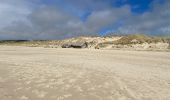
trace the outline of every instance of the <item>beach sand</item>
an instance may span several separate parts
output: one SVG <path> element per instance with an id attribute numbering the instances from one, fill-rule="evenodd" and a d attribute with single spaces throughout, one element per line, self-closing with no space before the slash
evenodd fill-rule
<path id="1" fill-rule="evenodd" d="M 0 46 L 0 100 L 170 100 L 170 52 L 137 51 L 110 50 L 77 49 L 63 49 L 32 47 L 3 46 Z"/>

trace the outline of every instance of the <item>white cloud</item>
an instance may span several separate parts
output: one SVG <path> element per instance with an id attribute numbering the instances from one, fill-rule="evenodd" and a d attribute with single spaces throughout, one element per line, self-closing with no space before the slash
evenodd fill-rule
<path id="1" fill-rule="evenodd" d="M 101 29 L 108 26 L 113 24 L 122 19 L 123 18 L 129 17 L 130 15 L 130 7 L 128 6 L 124 6 L 120 8 L 105 9 L 105 10 L 98 11 L 94 11 L 88 18 L 86 23 L 87 27 L 95 32 L 97 32 Z"/>
<path id="2" fill-rule="evenodd" d="M 91 9 L 91 13 L 87 17 L 85 21 L 82 21 L 80 17 L 79 17 L 73 13 L 68 11 L 68 10 L 50 5 L 41 4 L 41 0 L 15 0 L 15 2 L 11 0 L 0 0 L 0 39 L 58 39 L 76 36 L 83 35 L 96 35 L 102 29 L 106 27 L 112 28 L 113 25 L 118 27 L 115 29 L 110 29 L 120 32 L 129 34 L 134 33 L 163 34 L 169 34 L 170 32 L 169 28 L 170 24 L 170 20 L 169 19 L 170 15 L 169 10 L 170 12 L 170 2 L 167 0 L 165 4 L 160 4 L 153 2 L 151 6 L 151 10 L 142 14 L 137 15 L 130 11 L 130 5 L 126 5 L 119 7 L 112 7 L 108 2 L 104 2 L 101 0 L 98 1 L 94 0 L 84 0 L 81 2 L 77 0 L 64 1 L 69 3 L 72 7 L 76 7 L 79 11 L 83 11 L 87 9 L 87 8 Z M 118 26 L 116 25 L 120 20 L 123 24 Z"/>
<path id="3" fill-rule="evenodd" d="M 122 33 L 129 33 L 127 34 L 134 33 L 140 33 L 153 34 L 158 35 L 156 34 L 162 35 L 160 34 L 166 35 L 164 34 L 169 35 L 170 35 L 170 31 L 167 30 L 167 26 L 169 26 L 170 24 L 170 19 L 169 21 L 170 16 L 170 12 L 169 14 L 170 8 L 170 1 L 166 1 L 166 3 L 164 4 L 160 4 L 153 2 L 152 6 L 152 10 L 139 15 L 131 16 L 126 20 L 125 24 L 121 27 L 119 27 L 118 31 L 120 31 Z"/>
<path id="4" fill-rule="evenodd" d="M 0 3 L 0 19 L 1 25 L 0 23 L 0 28 L 6 27 L 6 26 L 11 24 L 13 22 L 21 20 L 26 20 L 26 16 L 31 13 L 30 9 L 26 7 L 12 5 L 7 3 Z"/>

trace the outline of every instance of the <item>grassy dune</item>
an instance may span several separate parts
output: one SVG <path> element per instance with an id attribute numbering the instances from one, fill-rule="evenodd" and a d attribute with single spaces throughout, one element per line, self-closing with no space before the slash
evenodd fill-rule
<path id="1" fill-rule="evenodd" d="M 51 47 L 55 48 L 62 47 L 63 43 L 64 44 L 68 45 L 66 44 L 77 42 L 75 43 L 80 44 L 80 42 L 86 42 L 89 46 L 87 47 L 91 47 L 92 44 L 94 47 L 92 48 L 104 48 L 110 45 L 122 45 L 120 46 L 126 45 L 130 45 L 140 44 L 138 45 L 145 43 L 151 44 L 152 43 L 168 43 L 170 49 L 170 37 L 163 37 L 153 36 L 149 36 L 142 34 L 133 34 L 131 35 L 123 36 L 119 36 L 122 38 L 115 40 L 114 39 L 115 36 L 101 37 L 78 37 L 69 39 L 61 40 L 36 40 L 32 41 L 24 40 L 8 40 L 0 41 L 0 45 L 8 45 L 21 46 L 38 47 Z"/>
<path id="2" fill-rule="evenodd" d="M 129 44 L 137 43 L 141 44 L 146 42 L 147 43 L 158 43 L 159 42 L 168 43 L 166 42 L 170 43 L 170 38 L 160 37 L 153 36 L 149 36 L 141 34 L 132 34 L 134 35 L 130 35 L 122 37 L 120 40 L 116 41 L 115 40 L 115 44 L 124 44 L 122 45 Z M 134 40 L 136 40 L 136 42 L 131 42 Z"/>

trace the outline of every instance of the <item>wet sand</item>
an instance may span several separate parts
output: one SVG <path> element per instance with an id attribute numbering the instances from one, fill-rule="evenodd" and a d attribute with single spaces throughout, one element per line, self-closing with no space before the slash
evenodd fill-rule
<path id="1" fill-rule="evenodd" d="M 5 46 L 0 46 L 0 100 L 170 100 L 170 52 L 162 52 L 140 51 L 134 51 L 112 50 L 99 50 L 77 49 L 61 49 L 25 47 Z"/>

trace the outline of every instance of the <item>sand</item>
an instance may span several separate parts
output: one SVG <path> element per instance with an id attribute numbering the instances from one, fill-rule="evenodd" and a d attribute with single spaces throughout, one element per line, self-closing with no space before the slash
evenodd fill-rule
<path id="1" fill-rule="evenodd" d="M 0 47 L 0 100 L 170 100 L 170 52 L 163 52 L 141 51 L 134 51 L 112 50 L 99 50 L 77 49 L 59 49 L 32 47 L 1 46 Z"/>

